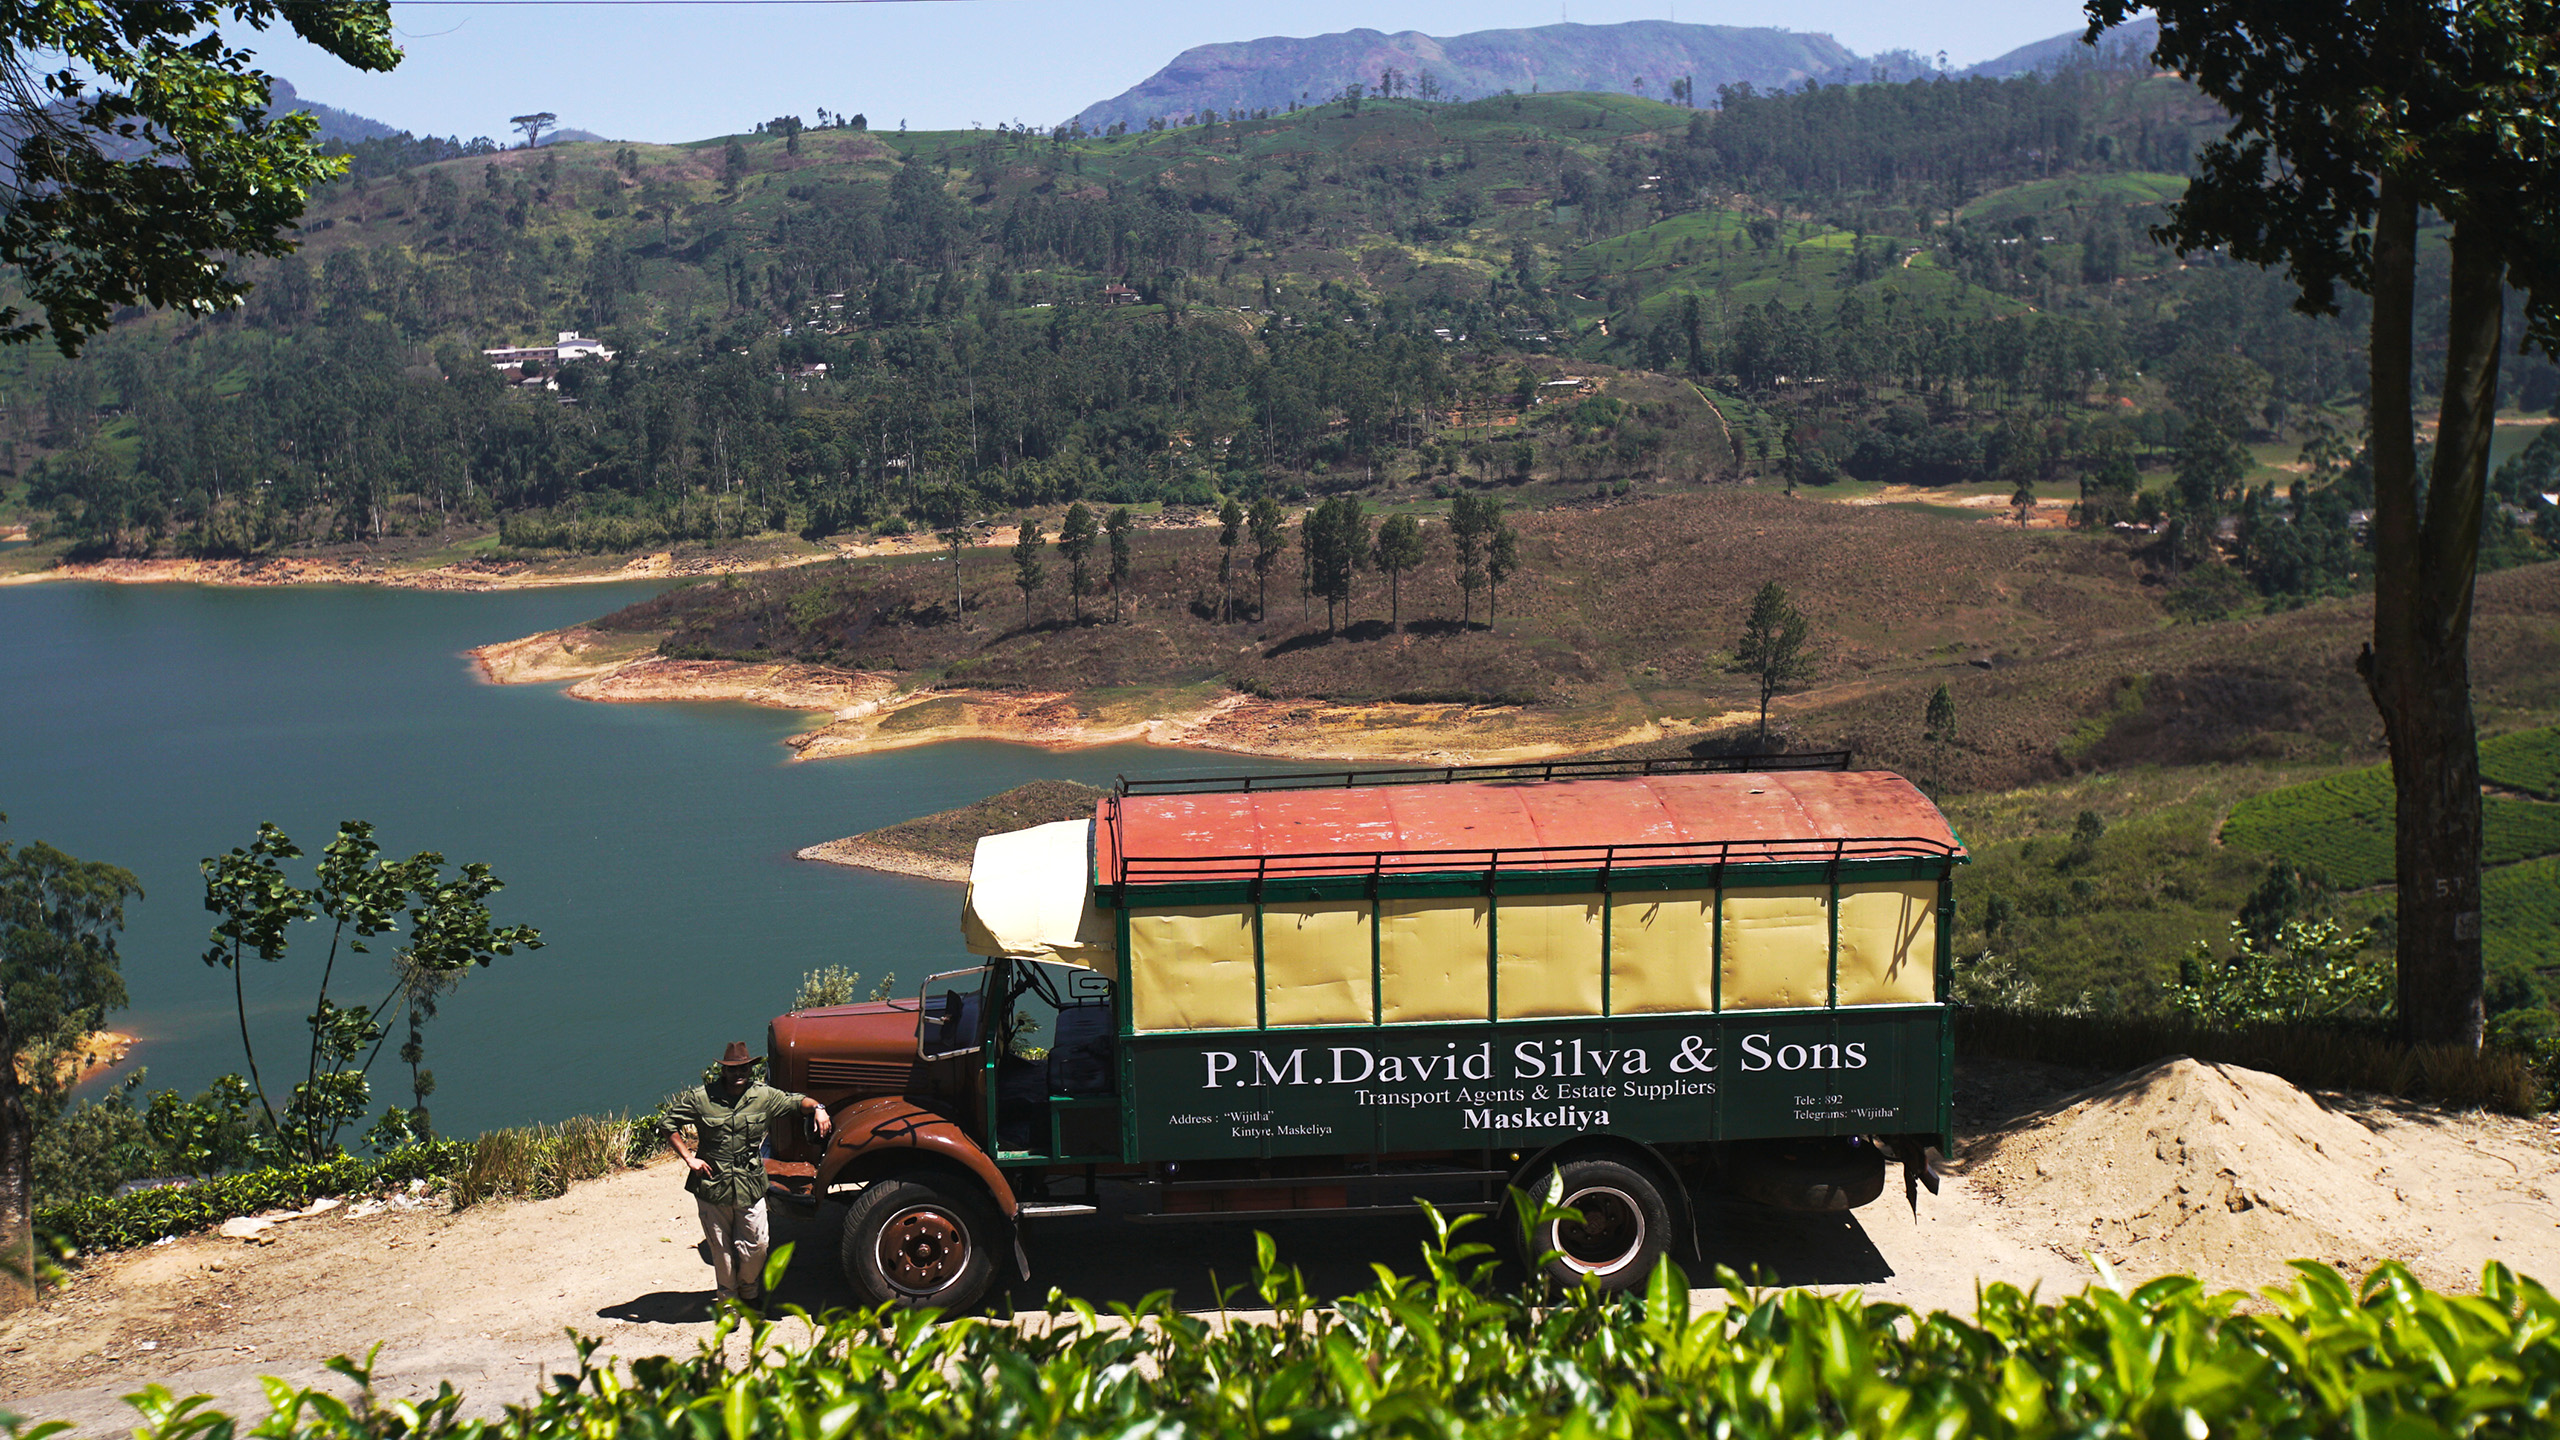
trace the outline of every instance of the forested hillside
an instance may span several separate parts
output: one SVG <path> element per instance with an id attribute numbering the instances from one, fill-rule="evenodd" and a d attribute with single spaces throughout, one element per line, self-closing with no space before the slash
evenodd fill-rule
<path id="1" fill-rule="evenodd" d="M 2092 519 L 2140 513 L 2144 471 L 2188 474 L 2189 505 L 2229 511 L 2260 456 L 2312 445 L 2313 469 L 2352 478 L 2357 327 L 2291 314 L 2282 280 L 2204 256 L 2180 265 L 2144 234 L 2213 113 L 2179 81 L 2083 69 L 2053 76 L 1724 92 L 1700 110 L 1615 95 L 1507 95 L 1456 105 L 1372 96 L 1126 133 L 875 133 L 850 116 L 675 147 L 579 144 L 481 154 L 403 136 L 364 141 L 309 214 L 303 253 L 262 265 L 247 309 L 207 320 L 136 315 L 77 364 L 26 351 L 0 357 L 0 450 L 15 508 L 60 555 L 256 555 L 294 546 L 466 542 L 498 556 L 958 523 L 1081 498 L 1129 505 L 1509 485 L 1530 498 L 1737 479 L 2085 485 Z M 576 330 L 620 353 L 494 369 L 479 352 Z M 2514 359 L 2503 374 L 2511 402 L 2547 408 L 2560 386 L 2544 361 Z"/>

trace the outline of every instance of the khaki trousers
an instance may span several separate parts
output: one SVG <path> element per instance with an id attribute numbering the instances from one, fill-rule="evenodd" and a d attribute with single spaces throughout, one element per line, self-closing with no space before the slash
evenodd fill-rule
<path id="1" fill-rule="evenodd" d="M 705 1253 L 714 1269 L 718 1292 L 724 1297 L 750 1302 L 759 1298 L 763 1271 L 770 1242 L 766 1206 L 762 1198 L 747 1206 L 722 1206 L 697 1197 L 697 1206 L 705 1237 Z"/>

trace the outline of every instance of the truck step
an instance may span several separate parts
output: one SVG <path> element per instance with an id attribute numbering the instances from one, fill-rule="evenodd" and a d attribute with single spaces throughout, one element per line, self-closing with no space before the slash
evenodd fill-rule
<path id="1" fill-rule="evenodd" d="M 1096 1215 L 1100 1213 L 1098 1206 L 1086 1203 L 1033 1201 L 1020 1203 L 1017 1217 L 1022 1220 L 1045 1219 Z"/>

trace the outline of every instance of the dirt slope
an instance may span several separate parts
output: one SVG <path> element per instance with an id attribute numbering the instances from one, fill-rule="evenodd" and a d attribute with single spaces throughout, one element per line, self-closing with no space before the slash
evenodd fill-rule
<path id="1" fill-rule="evenodd" d="M 2279 1278 L 2282 1261 L 2299 1256 L 2359 1271 L 2385 1259 L 2405 1259 L 2432 1285 L 2466 1288 L 2488 1258 L 2502 1259 L 2540 1277 L 2560 1274 L 2560 1164 L 2550 1126 L 2318 1098 L 2271 1074 L 2177 1057 L 2084 1091 L 2057 1109 L 1986 1137 L 1972 1149 L 1967 1175 L 1986 1193 L 2003 1228 L 2068 1253 L 2098 1253 L 2132 1277 L 2187 1270 L 2217 1284 L 2260 1285 Z"/>

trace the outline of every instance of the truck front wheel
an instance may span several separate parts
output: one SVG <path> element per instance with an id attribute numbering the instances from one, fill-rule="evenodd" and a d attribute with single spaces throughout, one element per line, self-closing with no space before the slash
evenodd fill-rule
<path id="1" fill-rule="evenodd" d="M 1637 1168 L 1604 1159 L 1571 1159 L 1541 1174 L 1527 1192 L 1535 1197 L 1555 1192 L 1559 1206 L 1579 1212 L 1581 1218 L 1553 1217 L 1535 1226 L 1528 1235 L 1529 1260 L 1545 1278 L 1561 1285 L 1592 1283 L 1611 1293 L 1640 1287 L 1669 1246 L 1671 1231 L 1670 1207 L 1655 1180 Z"/>
<path id="2" fill-rule="evenodd" d="M 854 1294 L 866 1305 L 891 1304 L 965 1312 L 980 1303 L 991 1286 L 1001 1248 L 1002 1222 L 992 1206 L 965 1181 L 927 1173 L 877 1180 L 852 1199 L 840 1242 L 842 1270 Z"/>

